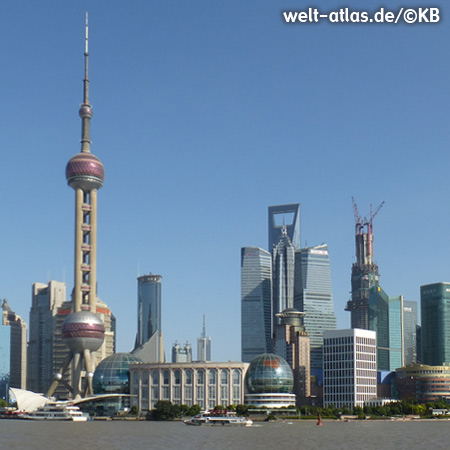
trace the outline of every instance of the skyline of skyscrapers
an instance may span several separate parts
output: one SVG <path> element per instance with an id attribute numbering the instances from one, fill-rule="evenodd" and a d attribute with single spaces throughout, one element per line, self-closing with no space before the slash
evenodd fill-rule
<path id="1" fill-rule="evenodd" d="M 249 362 L 255 357 L 263 353 L 270 353 L 272 348 L 272 287 L 271 283 L 272 271 L 272 257 L 270 253 L 263 249 L 256 247 L 243 247 L 241 250 L 241 358 L 243 362 Z"/>
<path id="2" fill-rule="evenodd" d="M 323 345 L 323 331 L 336 330 L 336 318 L 334 310 L 329 253 L 327 243 L 322 245 L 305 248 L 295 251 L 295 281 L 294 308 L 301 312 L 305 313 L 304 320 L 305 329 L 310 338 L 311 358 L 311 369 L 321 369 L 323 366 L 322 349 Z"/>

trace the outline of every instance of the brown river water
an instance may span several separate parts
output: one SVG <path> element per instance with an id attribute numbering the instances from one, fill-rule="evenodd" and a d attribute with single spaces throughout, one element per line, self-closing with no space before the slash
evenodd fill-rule
<path id="1" fill-rule="evenodd" d="M 450 421 L 435 420 L 412 422 L 367 421 L 342 422 L 334 421 L 324 421 L 323 426 L 317 426 L 315 421 L 283 421 L 257 424 L 252 427 L 197 427 L 187 426 L 181 422 L 92 421 L 85 423 L 59 422 L 40 422 L 21 420 L 0 420 L 0 449 L 56 449 L 67 450 L 148 449 L 197 449 L 265 449 L 269 450 L 296 449 L 303 450 L 338 449 L 377 449 L 381 450 L 392 449 L 450 449 Z"/>

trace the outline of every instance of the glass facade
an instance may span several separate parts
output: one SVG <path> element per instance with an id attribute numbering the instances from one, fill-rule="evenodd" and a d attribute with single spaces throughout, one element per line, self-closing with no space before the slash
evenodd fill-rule
<path id="1" fill-rule="evenodd" d="M 291 393 L 293 388 L 293 374 L 291 369 L 287 362 L 277 355 L 271 354 L 264 354 L 258 356 L 252 360 L 245 376 L 245 385 L 249 394 L 272 393 Z"/>
<path id="2" fill-rule="evenodd" d="M 450 363 L 450 283 L 437 283 L 420 287 L 421 296 L 422 348 L 422 360 L 423 364 L 434 366 L 439 366 Z"/>
<path id="3" fill-rule="evenodd" d="M 256 356 L 271 351 L 272 325 L 272 296 L 271 277 L 272 273 L 271 254 L 263 249 L 255 247 L 243 247 L 241 252 L 241 357 L 243 362 L 249 362 Z"/>
<path id="4" fill-rule="evenodd" d="M 277 324 L 281 321 L 275 316 L 288 308 L 292 308 L 294 303 L 294 282 L 295 260 L 295 249 L 288 236 L 285 227 L 283 227 L 281 237 L 279 241 L 273 249 L 272 254 L 272 288 L 273 292 L 272 297 L 273 304 L 272 308 L 273 318 L 273 324 Z"/>
<path id="5" fill-rule="evenodd" d="M 323 331 L 336 330 L 336 317 L 334 311 L 328 245 L 320 245 L 299 250 L 295 252 L 295 273 L 294 308 L 301 312 L 305 312 L 304 323 L 305 329 L 310 338 L 310 345 L 311 357 L 310 359 L 311 369 L 321 369 L 323 366 L 322 356 L 323 342 Z"/>
<path id="6" fill-rule="evenodd" d="M 403 331 L 404 353 L 404 365 L 407 366 L 417 362 L 417 343 L 418 307 L 416 301 L 409 301 L 405 300 L 403 306 L 403 316 L 404 324 Z"/>
<path id="7" fill-rule="evenodd" d="M 93 386 L 94 394 L 106 394 L 119 393 L 130 394 L 130 364 L 142 361 L 140 359 L 128 353 L 117 353 L 104 359 L 96 368 L 93 379 Z M 148 381 L 149 377 L 147 373 L 145 386 L 148 388 Z"/>
<path id="8" fill-rule="evenodd" d="M 389 297 L 380 286 L 376 285 L 369 289 L 369 309 L 368 313 L 369 325 L 370 330 L 376 331 L 377 335 L 377 367 L 379 371 L 393 371 L 403 366 L 403 296 Z"/>
<path id="9" fill-rule="evenodd" d="M 137 332 L 135 348 L 138 348 L 144 344 L 153 336 L 155 332 L 161 332 L 161 275 L 155 275 L 151 274 L 138 277 L 138 332 Z"/>

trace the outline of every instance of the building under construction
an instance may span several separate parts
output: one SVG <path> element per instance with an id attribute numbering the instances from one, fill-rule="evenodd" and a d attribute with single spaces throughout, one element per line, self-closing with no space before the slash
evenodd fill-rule
<path id="1" fill-rule="evenodd" d="M 348 302 L 345 310 L 351 312 L 351 328 L 369 329 L 368 313 L 369 299 L 369 289 L 373 286 L 377 284 L 379 280 L 378 265 L 373 262 L 373 219 L 379 211 L 384 203 L 383 201 L 373 213 L 372 206 L 370 206 L 370 215 L 369 219 L 360 217 L 356 203 L 352 196 L 355 219 L 355 238 L 356 262 L 352 265 L 351 284 L 351 298 Z"/>

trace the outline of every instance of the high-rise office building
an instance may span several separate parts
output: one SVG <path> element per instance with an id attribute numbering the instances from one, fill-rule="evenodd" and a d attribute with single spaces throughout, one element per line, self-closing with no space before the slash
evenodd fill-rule
<path id="1" fill-rule="evenodd" d="M 346 310 L 351 313 L 351 328 L 369 329 L 368 317 L 369 291 L 372 286 L 378 285 L 379 279 L 378 265 L 373 262 L 373 220 L 376 215 L 384 203 L 380 204 L 374 214 L 372 211 L 372 205 L 369 219 L 360 217 L 357 206 L 353 198 L 353 203 L 355 219 L 355 239 L 356 261 L 352 266 L 351 281 L 351 297 L 346 306 Z"/>
<path id="2" fill-rule="evenodd" d="M 333 405 L 339 408 L 345 406 L 352 408 L 356 406 L 364 407 L 364 402 L 377 398 L 376 340 L 376 335 L 375 331 L 357 329 L 324 331 L 324 370 L 323 403 L 325 407 Z"/>
<path id="3" fill-rule="evenodd" d="M 161 298 L 162 276 L 150 274 L 138 277 L 138 330 L 136 338 L 136 348 L 141 346 L 151 338 L 155 332 L 161 332 Z"/>
<path id="4" fill-rule="evenodd" d="M 28 389 L 34 392 L 43 393 L 47 391 L 53 380 L 54 368 L 53 364 L 54 336 L 56 329 L 56 317 L 58 310 L 65 301 L 66 297 L 66 283 L 51 280 L 48 284 L 40 283 L 34 283 L 32 286 L 32 305 L 30 310 L 29 331 L 28 358 L 28 380 L 27 385 Z"/>
<path id="5" fill-rule="evenodd" d="M 417 302 L 404 300 L 403 305 L 403 321 L 404 325 L 403 330 L 404 356 L 404 367 L 417 362 L 417 337 L 418 315 Z"/>
<path id="6" fill-rule="evenodd" d="M 96 352 L 109 357 L 114 347 L 114 336 L 111 332 L 111 320 L 105 323 L 98 314 L 97 307 L 102 310 L 100 314 L 111 316 L 110 310 L 97 297 L 97 194 L 103 183 L 105 175 L 104 167 L 100 160 L 90 152 L 90 123 L 93 113 L 89 100 L 88 53 L 88 27 L 86 14 L 85 41 L 85 74 L 83 84 L 83 102 L 79 111 L 82 124 L 81 151 L 70 159 L 66 167 L 66 178 L 69 185 L 75 192 L 75 244 L 74 267 L 74 286 L 70 311 L 61 327 L 62 340 L 68 349 L 66 358 L 62 364 L 47 394 L 52 396 L 65 374 L 70 380 L 70 393 L 74 398 L 93 394 L 92 379 L 96 364 Z"/>
<path id="7" fill-rule="evenodd" d="M 380 286 L 373 286 L 369 291 L 369 307 L 368 311 L 369 329 L 376 332 L 377 348 L 377 370 L 382 371 L 395 371 L 396 369 L 404 366 L 404 347 L 403 343 L 404 329 L 403 311 L 404 305 L 403 296 L 393 297 L 389 297 Z"/>
<path id="8" fill-rule="evenodd" d="M 271 252 L 273 248 L 280 240 L 282 236 L 284 227 L 291 242 L 295 249 L 301 249 L 300 226 L 300 204 L 296 203 L 294 204 L 290 204 L 271 206 L 268 209 L 268 225 L 269 235 L 268 250 Z"/>
<path id="9" fill-rule="evenodd" d="M 260 248 L 254 247 L 242 247 L 241 252 L 241 356 L 243 362 L 249 362 L 255 357 L 264 353 L 271 353 L 272 349 L 272 288 L 271 284 L 272 268 L 272 259 L 270 253 Z"/>
<path id="10" fill-rule="evenodd" d="M 182 347 L 178 342 L 174 342 L 176 343 L 172 346 L 172 363 L 191 363 L 192 361 L 192 348 L 191 344 L 187 341 Z"/>
<path id="11" fill-rule="evenodd" d="M 197 361 L 204 362 L 211 361 L 211 338 L 206 335 L 205 315 L 203 315 L 203 327 L 201 337 L 197 339 Z"/>
<path id="12" fill-rule="evenodd" d="M 151 274 L 138 277 L 138 328 L 135 345 L 133 352 L 134 355 L 147 362 L 165 362 L 161 318 L 162 275 Z"/>
<path id="13" fill-rule="evenodd" d="M 310 338 L 311 352 L 311 369 L 321 369 L 323 360 L 322 356 L 323 338 L 323 332 L 336 329 L 336 317 L 334 312 L 329 255 L 327 244 L 317 246 L 304 248 L 295 252 L 295 281 L 294 308 L 301 312 L 305 313 L 304 322 L 305 328 Z"/>
<path id="14" fill-rule="evenodd" d="M 290 366 L 292 370 L 294 379 L 294 385 L 293 392 L 296 396 L 297 405 L 302 405 L 311 394 L 310 387 L 310 339 L 303 324 L 304 314 L 292 308 L 283 311 L 277 315 L 281 322 L 275 326 L 274 346 L 274 353 L 284 359 Z"/>
<path id="15" fill-rule="evenodd" d="M 27 326 L 24 320 L 14 312 L 12 310 L 8 304 L 6 299 L 4 299 L 2 307 L 2 325 L 10 327 L 10 381 L 9 386 L 15 388 L 26 389 L 27 369 Z"/>
<path id="16" fill-rule="evenodd" d="M 446 364 L 450 364 L 450 283 L 444 282 L 421 286 L 420 290 L 421 296 L 422 358 L 422 363 L 426 365 L 435 366 L 440 366 Z"/>
<path id="17" fill-rule="evenodd" d="M 10 353 L 11 349 L 10 336 L 10 331 L 8 327 L 4 325 L 0 325 L 0 398 L 8 401 L 9 396 L 10 368 L 10 361 L 11 357 Z"/>
<path id="18" fill-rule="evenodd" d="M 274 247 L 272 251 L 272 288 L 273 292 L 272 296 L 273 308 L 272 306 L 273 316 L 273 324 L 279 323 L 279 318 L 277 318 L 277 314 L 289 308 L 294 308 L 294 281 L 295 259 L 295 248 L 291 242 L 287 232 L 287 228 L 283 225 L 281 232 L 281 236 L 279 241 Z"/>

